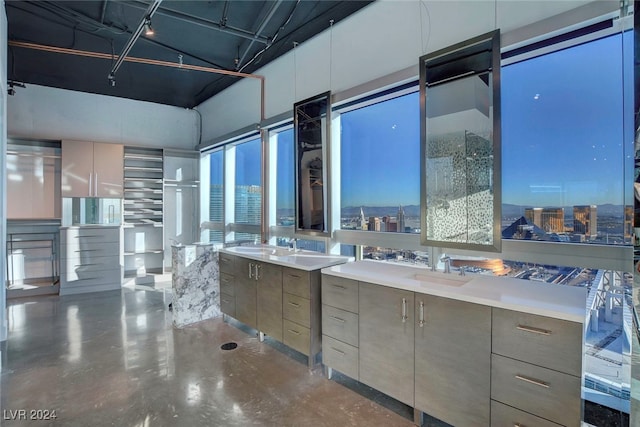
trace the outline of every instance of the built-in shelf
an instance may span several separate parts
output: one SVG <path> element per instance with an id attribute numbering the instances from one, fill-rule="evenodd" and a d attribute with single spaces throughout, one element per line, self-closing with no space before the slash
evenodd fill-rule
<path id="1" fill-rule="evenodd" d="M 163 150 L 132 147 L 125 147 L 124 162 L 124 180 L 125 184 L 124 193 L 124 263 L 125 277 L 135 277 L 137 281 L 153 281 L 150 275 L 163 274 L 164 253 L 163 244 L 163 203 L 164 199 L 163 186 L 163 164 L 164 159 Z"/>

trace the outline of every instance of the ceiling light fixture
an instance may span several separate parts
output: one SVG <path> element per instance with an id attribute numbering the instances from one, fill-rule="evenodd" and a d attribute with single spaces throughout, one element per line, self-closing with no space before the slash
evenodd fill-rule
<path id="1" fill-rule="evenodd" d="M 152 36 L 155 34 L 153 29 L 151 26 L 151 20 L 148 16 L 145 20 L 144 26 L 145 36 Z"/>

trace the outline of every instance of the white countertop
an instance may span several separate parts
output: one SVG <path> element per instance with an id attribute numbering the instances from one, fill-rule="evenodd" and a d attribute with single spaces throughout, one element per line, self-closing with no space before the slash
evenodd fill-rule
<path id="1" fill-rule="evenodd" d="M 307 271 L 312 271 L 353 261 L 353 257 L 330 255 L 311 251 L 299 250 L 295 251 L 280 247 L 268 245 L 254 245 L 250 246 L 240 246 L 223 248 L 218 251 L 221 252 L 260 261 Z"/>
<path id="2" fill-rule="evenodd" d="M 540 315 L 584 324 L 586 313 L 586 304 L 587 288 L 559 285 L 506 277 L 499 277 L 468 273 L 464 276 L 459 276 L 457 272 L 446 274 L 439 272 L 432 272 L 429 268 L 367 260 L 322 269 L 324 274 L 437 296 Z"/>

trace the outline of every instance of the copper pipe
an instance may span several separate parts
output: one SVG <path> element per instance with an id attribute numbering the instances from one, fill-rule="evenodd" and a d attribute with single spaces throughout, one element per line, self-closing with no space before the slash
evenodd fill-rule
<path id="1" fill-rule="evenodd" d="M 261 86 L 260 90 L 261 106 L 261 121 L 265 119 L 265 77 L 261 75 L 251 74 L 202 66 L 183 64 L 166 61 L 135 57 L 124 57 L 124 61 L 143 64 L 160 66 L 219 74 L 237 77 L 259 79 Z M 73 49 L 23 42 L 9 40 L 7 45 L 11 46 L 56 53 L 67 54 L 108 60 L 117 59 L 117 55 Z"/>

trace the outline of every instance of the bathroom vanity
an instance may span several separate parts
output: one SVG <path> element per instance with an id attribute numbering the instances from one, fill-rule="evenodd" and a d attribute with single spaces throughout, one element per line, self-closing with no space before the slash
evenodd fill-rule
<path id="1" fill-rule="evenodd" d="M 455 426 L 507 426 L 522 425 L 551 426 L 579 426 L 581 418 L 581 389 L 583 326 L 585 315 L 586 289 L 491 276 L 446 274 L 418 267 L 368 261 L 363 261 L 322 269 L 322 323 L 323 363 L 330 378 L 334 369 L 415 408 L 415 423 L 420 424 L 423 412 Z"/>
<path id="2" fill-rule="evenodd" d="M 349 257 L 329 255 L 308 251 L 294 250 L 268 245 L 227 247 L 219 250 L 220 286 L 220 304 L 222 313 L 231 317 L 257 330 L 261 340 L 267 335 L 308 356 L 309 366 L 313 367 L 317 355 L 321 350 L 320 295 L 320 270 L 326 267 L 344 263 L 353 260 Z"/>

